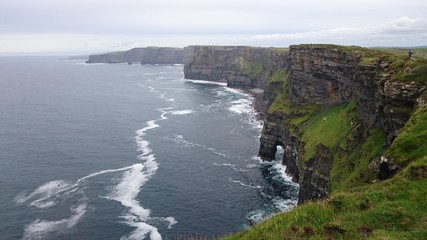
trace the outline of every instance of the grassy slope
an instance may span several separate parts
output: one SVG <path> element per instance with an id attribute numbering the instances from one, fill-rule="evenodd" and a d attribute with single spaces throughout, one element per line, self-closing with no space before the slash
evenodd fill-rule
<path id="1" fill-rule="evenodd" d="M 331 148 L 334 153 L 334 163 L 331 173 L 331 197 L 328 201 L 312 202 L 301 205 L 289 212 L 280 214 L 266 220 L 254 228 L 225 239 L 412 239 L 426 239 L 427 233 L 427 142 L 425 138 L 427 134 L 427 106 L 422 107 L 415 111 L 389 149 L 385 150 L 383 146 L 385 141 L 383 131 L 372 128 L 364 142 L 359 143 L 353 139 L 358 126 L 354 120 L 355 116 L 355 100 L 348 104 L 327 107 L 325 109 L 315 105 L 309 106 L 295 106 L 288 99 L 285 93 L 286 88 L 287 74 L 278 72 L 274 81 L 283 82 L 282 89 L 269 109 L 269 113 L 280 111 L 292 118 L 287 124 L 299 133 L 300 139 L 305 142 L 304 151 L 304 159 L 308 159 L 312 155 L 317 144 L 321 143 Z M 375 172 L 369 169 L 369 163 L 383 154 L 395 161 L 401 169 L 396 176 L 391 179 L 380 182 L 375 181 Z M 374 59 L 388 58 L 396 69 L 404 67 L 406 63 L 400 60 L 405 56 L 394 56 L 382 53 Z M 396 79 L 403 81 L 410 79 L 425 82 L 427 75 L 423 70 L 418 74 L 415 70 L 412 75 Z M 370 49 L 362 58 L 363 65 L 375 58 L 373 53 Z M 417 67 L 423 69 L 424 61 L 417 59 Z M 359 51 L 361 49 L 353 46 L 351 50 Z M 399 69 L 392 73 L 399 75 Z"/>
<path id="2" fill-rule="evenodd" d="M 416 111 L 401 131 L 401 133 L 387 152 L 389 156 L 408 163 L 394 178 L 385 181 L 345 188 L 332 194 L 330 200 L 318 202 L 312 202 L 299 206 L 290 212 L 277 215 L 265 221 L 254 228 L 225 239 L 303 239 L 307 238 L 314 239 L 358 239 L 425 239 L 427 232 L 427 157 L 425 153 L 427 146 L 425 139 L 427 135 L 427 105 Z M 383 142 L 384 135 L 378 130 L 373 130 L 370 137 L 361 147 L 361 159 L 380 153 L 377 141 Z M 417 153 L 406 155 L 399 154 L 408 151 L 407 146 Z M 366 168 L 366 162 L 360 161 L 362 171 Z"/>

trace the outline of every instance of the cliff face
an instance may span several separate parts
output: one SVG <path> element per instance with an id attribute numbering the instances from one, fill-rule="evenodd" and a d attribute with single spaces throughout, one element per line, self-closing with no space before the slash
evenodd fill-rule
<path id="1" fill-rule="evenodd" d="M 390 160 L 383 167 L 379 167 L 380 157 L 392 143 L 407 120 L 417 101 L 426 88 L 423 82 L 405 80 L 405 72 L 401 80 L 396 78 L 406 66 L 410 67 L 412 59 L 394 59 L 388 55 L 377 55 L 372 61 L 371 50 L 356 47 L 322 46 L 290 46 L 290 74 L 284 90 L 271 106 L 261 137 L 260 156 L 264 159 L 273 159 L 278 145 L 285 149 L 283 163 L 289 166 L 287 170 L 300 184 L 299 203 L 309 200 L 327 198 L 331 192 L 358 184 L 366 184 L 381 175 L 389 178 L 402 167 Z M 379 139 L 375 147 L 379 148 L 375 152 L 361 151 L 364 145 L 373 138 Z M 354 162 L 356 157 L 361 158 L 360 162 Z"/>
<path id="2" fill-rule="evenodd" d="M 191 46 L 194 50 L 194 54 L 184 66 L 184 70 L 185 78 L 192 79 L 227 82 L 229 87 L 246 88 L 264 88 L 266 79 L 271 78 L 272 74 L 279 69 L 288 67 L 288 56 L 287 49 L 269 48 L 238 46 Z"/>
<path id="3" fill-rule="evenodd" d="M 130 63 L 153 64 L 183 64 L 187 62 L 189 58 L 192 54 L 192 47 L 184 48 L 152 47 L 148 47 L 146 48 L 134 48 L 128 51 L 105 53 L 107 54 L 90 55 L 86 63 L 123 63 L 127 62 Z"/>
<path id="4" fill-rule="evenodd" d="M 299 203 L 309 200 L 328 198 L 333 193 L 341 190 L 369 184 L 378 179 L 388 179 L 407 166 L 405 162 L 397 159 L 388 150 L 418 104 L 425 104 L 424 94 L 426 87 L 425 67 L 427 62 L 419 58 L 410 58 L 358 47 L 347 47 L 331 45 L 299 45 L 290 47 L 289 51 L 283 49 L 240 47 L 194 46 L 194 55 L 184 67 L 185 78 L 218 81 L 226 81 L 230 87 L 249 88 L 262 88 L 264 92 L 264 99 L 269 107 L 266 111 L 266 115 L 260 143 L 259 156 L 265 160 L 274 159 L 278 145 L 284 148 L 283 164 L 287 166 L 287 171 L 300 186 Z"/>

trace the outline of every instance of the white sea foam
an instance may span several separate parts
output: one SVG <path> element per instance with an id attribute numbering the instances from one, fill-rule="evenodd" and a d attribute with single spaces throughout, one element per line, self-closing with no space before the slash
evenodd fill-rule
<path id="1" fill-rule="evenodd" d="M 239 95 L 241 95 L 251 100 L 254 98 L 251 95 L 240 89 L 232 88 L 228 87 L 224 87 L 223 89 L 228 92 Z"/>
<path id="2" fill-rule="evenodd" d="M 47 235 L 61 233 L 69 230 L 76 225 L 86 212 L 87 206 L 86 204 L 81 204 L 75 208 L 70 209 L 73 214 L 70 218 L 67 218 L 55 221 L 43 220 L 38 219 L 34 221 L 30 224 L 25 227 L 24 233 L 22 239 L 46 239 Z"/>
<path id="3" fill-rule="evenodd" d="M 257 223 L 263 220 L 266 216 L 266 212 L 263 210 L 255 210 L 253 211 L 249 213 L 248 212 L 247 219 L 256 223 Z"/>
<path id="4" fill-rule="evenodd" d="M 236 171 L 242 172 L 246 172 L 248 170 L 244 169 L 237 168 L 235 164 L 225 163 L 220 164 L 218 163 L 213 163 L 214 166 L 224 166 L 229 167 Z"/>
<path id="5" fill-rule="evenodd" d="M 233 105 L 229 107 L 229 110 L 236 113 L 241 114 L 247 114 L 254 113 L 254 110 L 252 106 L 252 102 L 246 99 L 238 99 L 240 100 L 232 101 L 231 104 L 233 104 Z"/>
<path id="6" fill-rule="evenodd" d="M 148 224 L 144 222 L 139 221 L 137 222 L 130 221 L 125 223 L 135 228 L 136 229 L 129 234 L 121 237 L 121 240 L 130 240 L 145 239 L 146 234 L 150 234 L 150 239 L 153 240 L 161 240 L 162 238 L 157 228 Z"/>
<path id="7" fill-rule="evenodd" d="M 169 222 L 167 223 L 169 223 L 167 228 L 170 229 L 171 229 L 173 225 L 177 224 L 179 222 L 173 217 L 167 217 L 162 220 Z"/>
<path id="8" fill-rule="evenodd" d="M 102 170 L 101 171 L 90 174 L 77 180 L 77 184 L 78 184 L 83 181 L 89 178 L 99 175 L 107 173 L 118 172 L 128 170 L 132 168 L 132 166 L 129 166 L 125 167 L 116 169 L 112 169 Z"/>
<path id="9" fill-rule="evenodd" d="M 150 210 L 143 207 L 137 198 L 138 195 L 142 186 L 154 175 L 158 168 L 158 164 L 154 155 L 149 147 L 149 142 L 143 138 L 145 137 L 147 131 L 161 126 L 156 123 L 158 121 L 167 119 L 166 114 L 171 113 L 170 108 L 166 108 L 162 109 L 158 109 L 162 112 L 160 119 L 147 121 L 145 127 L 136 131 L 135 140 L 137 144 L 137 151 L 141 152 L 138 158 L 142 161 L 140 163 L 132 165 L 131 169 L 125 171 L 119 183 L 114 188 L 108 197 L 110 199 L 120 202 L 127 210 L 122 217 L 124 223 L 135 228 L 130 234 L 121 237 L 121 239 L 143 239 L 148 234 L 152 240 L 162 239 L 162 238 L 157 228 L 147 223 L 150 219 Z M 162 220 L 169 223 L 168 228 L 177 222 L 173 217 L 167 217 Z"/>
<path id="10" fill-rule="evenodd" d="M 229 178 L 231 182 L 237 183 L 242 186 L 251 188 L 256 189 L 260 189 L 263 187 L 261 186 L 253 186 L 255 185 L 246 184 L 244 183 L 239 180 L 235 180 L 231 178 Z"/>
<path id="11" fill-rule="evenodd" d="M 204 80 L 193 80 L 185 79 L 186 82 L 189 82 L 197 84 L 213 85 L 226 86 L 227 86 L 227 83 L 221 82 L 208 81 Z"/>
<path id="12" fill-rule="evenodd" d="M 58 203 L 59 195 L 65 192 L 73 189 L 76 185 L 71 183 L 60 180 L 51 181 L 44 184 L 39 187 L 31 193 L 27 195 L 23 193 L 19 194 L 15 199 L 15 203 L 21 204 L 31 200 L 30 205 L 34 206 L 38 208 L 47 208 L 55 205 Z"/>
<path id="13" fill-rule="evenodd" d="M 276 197 L 272 199 L 273 206 L 278 210 L 281 212 L 290 210 L 291 209 L 296 206 L 297 202 L 296 199 L 284 199 L 280 197 Z"/>
<path id="14" fill-rule="evenodd" d="M 273 168 L 279 173 L 279 177 L 284 180 L 289 184 L 293 185 L 298 186 L 298 184 L 293 182 L 292 179 L 292 177 L 286 173 L 286 168 L 288 168 L 279 161 L 275 161 L 277 162 L 274 162 Z"/>
<path id="15" fill-rule="evenodd" d="M 190 114 L 194 112 L 194 111 L 189 109 L 187 110 L 179 110 L 171 112 L 172 115 L 185 115 Z"/>
<path id="16" fill-rule="evenodd" d="M 228 158 L 228 157 L 226 154 L 219 151 L 215 149 L 202 144 L 191 142 L 184 139 L 183 135 L 179 135 L 175 134 L 174 135 L 166 137 L 164 139 L 172 141 L 181 146 L 190 148 L 193 147 L 199 147 L 204 149 L 216 155 L 223 156 L 221 157 Z"/>

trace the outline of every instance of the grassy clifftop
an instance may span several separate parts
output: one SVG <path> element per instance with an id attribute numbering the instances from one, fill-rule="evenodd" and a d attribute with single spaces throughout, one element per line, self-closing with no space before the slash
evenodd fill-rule
<path id="1" fill-rule="evenodd" d="M 393 81 L 402 82 L 414 81 L 423 85 L 424 93 L 419 99 L 418 105 L 413 108 L 409 119 L 399 131 L 397 136 L 389 147 L 386 143 L 386 134 L 383 128 L 361 129 L 362 125 L 358 116 L 363 109 L 357 107 L 360 99 L 354 98 L 350 101 L 331 105 L 295 102 L 290 98 L 288 89 L 289 71 L 279 71 L 274 73 L 268 84 L 279 87 L 275 93 L 274 100 L 269 109 L 269 115 L 279 112 L 286 115 L 283 127 L 297 136 L 303 144 L 299 146 L 300 157 L 298 164 L 300 169 L 304 168 L 304 163 L 316 154 L 316 147 L 320 144 L 329 148 L 333 157 L 333 162 L 329 178 L 330 195 L 328 199 L 314 202 L 307 202 L 286 213 L 279 214 L 257 225 L 253 228 L 224 239 L 376 239 L 427 239 L 427 106 L 425 102 L 427 98 L 427 60 L 421 57 L 409 59 L 406 55 L 355 47 L 346 47 L 331 45 L 299 45 L 301 49 L 330 47 L 339 51 L 360 52 L 360 66 L 380 65 L 387 70 L 383 74 Z M 380 161 L 385 162 L 389 161 L 396 165 L 397 173 L 386 180 L 377 180 Z"/>
<path id="2" fill-rule="evenodd" d="M 406 163 L 400 172 L 392 178 L 384 181 L 366 184 L 336 191 L 328 200 L 319 202 L 310 202 L 297 207 L 290 212 L 279 214 L 265 221 L 254 228 L 226 239 L 372 239 L 424 239 L 427 235 L 427 145 L 425 138 L 427 134 L 427 105 L 416 110 L 392 145 L 386 152 L 395 159 Z M 375 149 L 382 143 L 381 134 L 374 131 L 369 140 L 364 143 L 360 155 L 368 154 L 379 150 Z"/>

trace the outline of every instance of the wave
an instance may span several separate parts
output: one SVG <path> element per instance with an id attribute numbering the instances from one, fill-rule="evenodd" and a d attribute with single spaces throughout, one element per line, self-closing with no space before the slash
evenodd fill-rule
<path id="1" fill-rule="evenodd" d="M 295 186 L 299 186 L 298 183 L 296 183 L 292 181 L 292 177 L 286 173 L 286 169 L 287 167 L 280 162 L 282 161 L 276 161 L 274 162 L 273 163 L 273 169 L 279 174 L 275 176 L 277 176 L 281 179 L 288 183 L 289 184 Z"/>
<path id="2" fill-rule="evenodd" d="M 22 239 L 45 239 L 49 235 L 62 233 L 67 231 L 74 227 L 79 221 L 87 211 L 87 204 L 81 204 L 78 206 L 69 210 L 74 214 L 69 218 L 67 218 L 55 221 L 43 220 L 38 219 L 34 221 L 25 227 L 24 233 Z"/>
<path id="3" fill-rule="evenodd" d="M 255 111 L 253 107 L 252 106 L 252 102 L 246 99 L 238 99 L 240 100 L 236 100 L 229 103 L 234 105 L 230 106 L 232 107 L 229 107 L 229 110 L 235 113 L 242 114 L 248 114 L 255 113 Z"/>
<path id="4" fill-rule="evenodd" d="M 188 82 L 196 84 L 212 85 L 227 86 L 227 83 L 221 82 L 208 81 L 204 80 L 195 80 L 185 79 L 186 82 Z"/>

